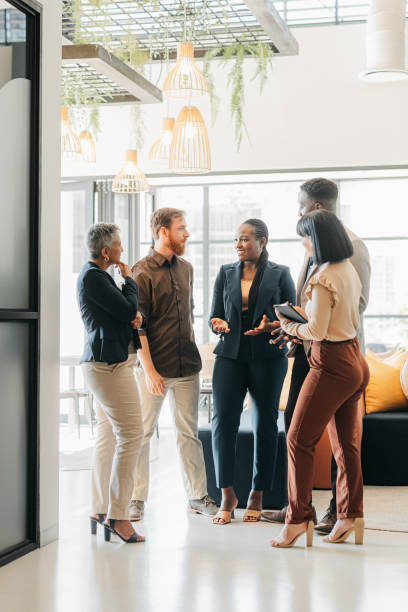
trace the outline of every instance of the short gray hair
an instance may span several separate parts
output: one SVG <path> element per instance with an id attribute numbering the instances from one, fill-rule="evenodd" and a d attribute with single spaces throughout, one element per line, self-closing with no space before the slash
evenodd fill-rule
<path id="1" fill-rule="evenodd" d="M 86 244 L 92 258 L 95 259 L 100 256 L 101 252 L 104 247 L 111 247 L 116 233 L 120 231 L 120 227 L 115 224 L 109 223 L 98 223 L 91 226 L 88 231 L 86 239 Z"/>

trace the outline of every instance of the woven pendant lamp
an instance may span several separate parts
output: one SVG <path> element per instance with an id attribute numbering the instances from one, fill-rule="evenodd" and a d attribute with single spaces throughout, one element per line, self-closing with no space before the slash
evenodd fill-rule
<path id="1" fill-rule="evenodd" d="M 189 107 L 185 106 L 179 113 L 173 133 L 173 137 L 170 149 L 170 162 L 169 166 L 172 171 L 181 174 L 199 174 L 209 172 L 211 168 L 210 148 L 207 131 L 202 115 L 196 107 Z"/>
<path id="2" fill-rule="evenodd" d="M 127 194 L 134 194 L 149 191 L 150 188 L 146 177 L 137 164 L 137 150 L 126 150 L 126 160 L 125 164 L 118 174 L 115 177 L 112 184 L 112 192 Z"/>
<path id="3" fill-rule="evenodd" d="M 80 141 L 79 139 L 70 126 L 68 118 L 68 107 L 62 107 L 61 112 L 61 154 L 64 159 L 77 160 L 82 159 L 82 154 Z"/>
<path id="4" fill-rule="evenodd" d="M 194 57 L 194 47 L 192 43 L 188 42 L 178 43 L 177 54 L 177 61 L 175 66 L 168 74 L 164 82 L 163 89 L 164 94 L 172 98 L 186 98 L 203 96 L 208 93 L 208 85 L 205 77 L 195 64 Z"/>
<path id="5" fill-rule="evenodd" d="M 168 167 L 170 154 L 170 147 L 172 139 L 175 121 L 174 118 L 167 117 L 163 119 L 162 128 L 162 132 L 159 138 L 155 141 L 150 150 L 148 157 L 149 160 L 157 164 L 164 165 Z"/>
<path id="6" fill-rule="evenodd" d="M 94 139 L 91 133 L 87 130 L 84 130 L 80 133 L 79 138 L 81 147 L 82 155 L 82 159 L 83 161 L 92 163 L 96 162 L 96 158 L 95 143 Z"/>

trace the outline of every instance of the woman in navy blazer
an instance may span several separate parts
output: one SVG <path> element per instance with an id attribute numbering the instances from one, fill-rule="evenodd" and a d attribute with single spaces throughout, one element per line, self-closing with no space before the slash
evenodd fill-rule
<path id="1" fill-rule="evenodd" d="M 130 267 L 119 260 L 123 251 L 117 225 L 100 223 L 92 226 L 88 232 L 87 241 L 91 259 L 84 267 L 78 279 L 77 288 L 78 301 L 82 318 L 86 331 L 86 341 L 81 361 L 85 383 L 96 399 L 97 432 L 94 453 L 92 481 L 93 503 L 93 514 L 90 518 L 92 535 L 96 533 L 98 523 L 104 525 L 105 540 L 110 540 L 111 533 L 115 533 L 124 541 L 130 543 L 145 541 L 134 530 L 129 520 L 129 504 L 133 488 L 134 472 L 143 437 L 143 427 L 137 387 L 133 372 L 136 356 L 140 343 L 136 327 L 140 327 L 141 315 L 137 313 L 138 303 L 138 288 L 133 279 Z M 115 264 L 125 281 L 120 290 L 107 270 Z"/>
<path id="2" fill-rule="evenodd" d="M 281 350 L 274 344 L 270 334 L 277 319 L 274 308 L 275 303 L 295 302 L 295 287 L 288 267 L 269 262 L 266 247 L 268 240 L 268 228 L 260 219 L 249 219 L 240 226 L 236 246 L 239 262 L 221 266 L 215 284 L 210 319 L 210 328 L 221 336 L 214 351 L 216 355 L 213 377 L 214 414 L 212 424 L 213 451 L 217 483 L 222 490 L 222 501 L 219 513 L 212 519 L 215 524 L 227 524 L 238 502 L 233 487 L 236 440 L 245 397 L 248 391 L 251 398 L 251 411 L 254 433 L 254 455 L 252 488 L 243 521 L 251 522 L 260 520 L 263 491 L 270 489 L 273 481 L 277 446 L 277 424 L 279 400 L 287 368 L 286 350 Z"/>

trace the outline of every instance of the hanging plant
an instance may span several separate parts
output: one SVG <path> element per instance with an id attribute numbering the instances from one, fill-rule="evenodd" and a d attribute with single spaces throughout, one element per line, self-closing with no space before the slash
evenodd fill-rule
<path id="1" fill-rule="evenodd" d="M 204 57 L 204 73 L 209 84 L 210 99 L 213 124 L 217 118 L 219 106 L 219 99 L 215 92 L 214 78 L 211 72 L 211 61 L 218 58 L 222 67 L 227 66 L 230 61 L 232 66 L 227 76 L 227 84 L 230 88 L 231 93 L 230 102 L 230 111 L 234 126 L 234 132 L 237 148 L 239 152 L 244 132 L 249 137 L 244 120 L 245 91 L 244 72 L 244 61 L 248 56 L 256 60 L 256 70 L 251 81 L 259 79 L 260 93 L 262 94 L 269 72 L 272 68 L 273 51 L 269 45 L 262 42 L 255 43 L 239 42 L 224 48 L 220 47 L 209 50 Z"/>
<path id="2" fill-rule="evenodd" d="M 228 0 L 218 0 L 218 4 L 221 9 L 218 19 L 214 23 L 214 12 L 208 10 L 208 0 L 197 1 L 193 0 L 178 0 L 169 9 L 165 19 L 161 13 L 163 6 L 158 0 L 131 0 L 139 6 L 151 12 L 153 20 L 149 41 L 141 45 L 130 31 L 120 39 L 112 40 L 111 27 L 114 23 L 109 11 L 110 0 L 63 0 L 63 12 L 74 24 L 73 40 L 76 44 L 87 42 L 101 43 L 111 53 L 138 71 L 143 73 L 147 64 L 153 59 L 168 61 L 169 41 L 169 32 L 180 32 L 181 26 L 184 40 L 193 42 L 198 41 L 210 32 L 210 26 L 220 25 L 228 31 Z M 262 42 L 251 42 L 239 41 L 229 46 L 209 49 L 204 57 L 204 73 L 207 79 L 209 90 L 212 124 L 216 121 L 221 100 L 216 93 L 214 76 L 211 71 L 211 65 L 214 59 L 219 59 L 222 67 L 231 66 L 227 75 L 227 84 L 230 91 L 230 110 L 234 128 L 234 134 L 238 152 L 242 143 L 244 132 L 248 135 L 244 119 L 245 95 L 245 80 L 244 71 L 245 59 L 249 57 L 255 60 L 255 72 L 250 81 L 259 81 L 260 94 L 262 93 L 272 66 L 273 52 L 269 44 Z M 95 40 L 94 34 L 86 34 L 86 23 L 82 21 L 85 13 L 88 19 L 96 21 L 100 29 L 99 40 Z M 160 16 L 155 16 L 154 11 L 158 11 Z"/>

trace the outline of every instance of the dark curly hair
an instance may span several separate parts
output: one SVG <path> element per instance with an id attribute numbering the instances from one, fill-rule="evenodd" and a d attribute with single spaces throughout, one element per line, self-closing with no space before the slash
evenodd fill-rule
<path id="1" fill-rule="evenodd" d="M 313 178 L 303 183 L 299 188 L 306 193 L 308 197 L 325 205 L 326 209 L 334 210 L 338 196 L 338 188 L 335 182 L 324 178 Z"/>

